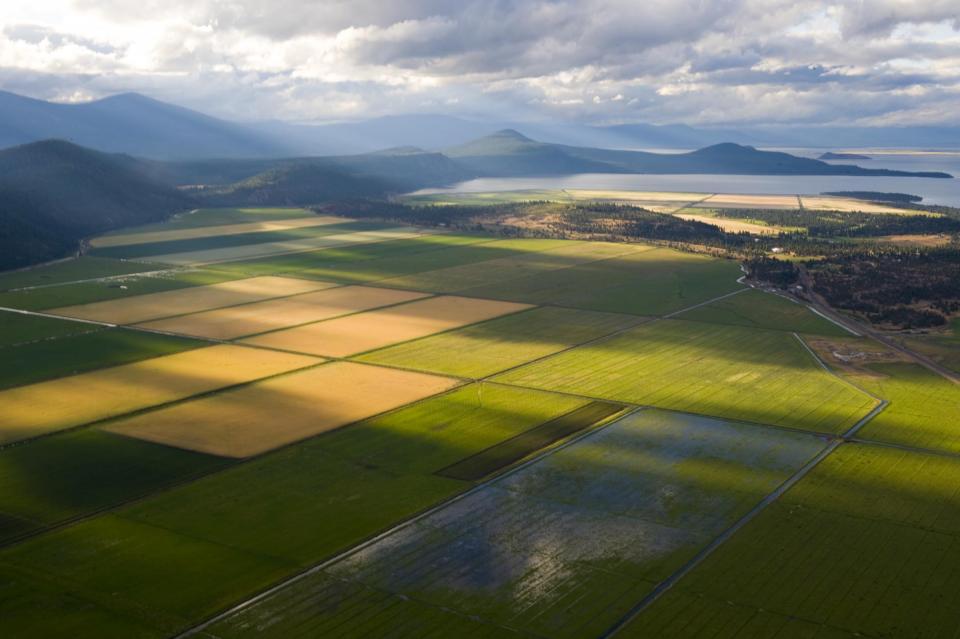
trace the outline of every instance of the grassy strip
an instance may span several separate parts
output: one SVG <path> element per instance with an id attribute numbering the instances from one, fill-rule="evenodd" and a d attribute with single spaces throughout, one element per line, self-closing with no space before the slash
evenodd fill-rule
<path id="1" fill-rule="evenodd" d="M 437 475 L 449 478 L 467 481 L 477 481 L 522 459 L 552 444 L 576 433 L 623 410 L 623 405 L 606 402 L 592 402 L 571 412 L 549 421 L 437 471 Z"/>

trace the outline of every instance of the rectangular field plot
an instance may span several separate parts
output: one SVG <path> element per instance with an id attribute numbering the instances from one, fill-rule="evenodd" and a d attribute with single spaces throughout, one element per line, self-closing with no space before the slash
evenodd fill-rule
<path id="1" fill-rule="evenodd" d="M 395 306 L 265 334 L 244 340 L 248 344 L 319 355 L 342 357 L 417 338 L 527 309 L 529 305 L 453 296 L 440 296 Z"/>
<path id="2" fill-rule="evenodd" d="M 310 217 L 302 217 L 210 226 L 157 230 L 102 236 L 91 241 L 91 247 L 98 248 L 137 245 L 212 237 L 223 237 L 256 233 L 342 224 L 346 221 L 342 218 L 315 215 Z"/>
<path id="3" fill-rule="evenodd" d="M 186 338 L 154 334 L 120 328 L 104 329 L 96 327 L 94 331 L 47 340 L 21 344 L 4 348 L 0 360 L 0 389 L 36 383 L 46 380 L 139 361 L 192 349 L 207 345 L 203 342 Z"/>
<path id="4" fill-rule="evenodd" d="M 877 400 L 823 370 L 797 339 L 791 333 L 668 320 L 643 325 L 609 339 L 586 345 L 505 373 L 495 380 L 520 386 L 575 393 L 603 399 L 656 406 L 733 419 L 832 433 L 844 432 L 872 409 Z"/>
<path id="5" fill-rule="evenodd" d="M 741 273 L 736 262 L 660 248 L 646 249 L 638 247 L 631 253 L 552 271 L 529 273 L 519 272 L 485 284 L 462 289 L 460 294 L 541 304 L 550 304 L 606 312 L 628 313 L 638 315 L 661 315 L 687 307 L 739 289 L 741 285 L 736 282 Z"/>
<path id="6" fill-rule="evenodd" d="M 851 335 L 848 331 L 811 311 L 807 306 L 776 295 L 753 289 L 683 313 L 676 317 L 684 320 L 790 331 L 809 334 L 842 337 Z"/>
<path id="7" fill-rule="evenodd" d="M 753 613 L 764 612 L 806 620 L 813 628 L 823 627 L 823 636 L 908 637 L 948 637 L 956 635 L 960 585 L 960 460 L 862 444 L 844 444 L 777 502 L 752 521 L 633 622 L 623 637 L 689 636 L 678 631 L 692 619 L 729 603 Z M 710 637 L 741 636 L 721 632 Z M 794 637 L 799 635 L 782 633 L 768 636 Z"/>
<path id="8" fill-rule="evenodd" d="M 99 326 L 59 319 L 28 315 L 0 310 L 0 348 L 31 342 L 41 341 L 94 330 L 100 330 Z"/>
<path id="9" fill-rule="evenodd" d="M 218 345 L 29 385 L 0 391 L 0 404 L 4 409 L 4 417 L 0 427 L 0 443 L 15 441 L 95 421 L 264 377 L 316 364 L 320 361 L 316 358 L 229 345 Z"/>
<path id="10" fill-rule="evenodd" d="M 414 300 L 428 296 L 424 293 L 360 286 L 348 286 L 317 291 L 296 296 L 223 308 L 144 323 L 140 327 L 165 332 L 216 339 L 231 339 L 333 318 L 338 316 Z"/>
<path id="11" fill-rule="evenodd" d="M 542 307 L 454 331 L 386 348 L 361 356 L 360 360 L 364 361 L 466 377 L 481 378 L 548 355 L 583 342 L 634 326 L 647 320 L 640 317 L 552 307 Z"/>
<path id="12" fill-rule="evenodd" d="M 331 288 L 334 284 L 312 280 L 270 276 L 261 276 L 187 288 L 54 309 L 48 312 L 56 315 L 119 324 L 133 324 L 151 320 L 251 302 Z"/>
<path id="13" fill-rule="evenodd" d="M 571 436 L 624 411 L 625 407 L 616 403 L 594 401 L 566 414 L 560 416 L 444 468 L 436 472 L 440 476 L 468 481 L 477 481 L 561 440 Z"/>
<path id="14" fill-rule="evenodd" d="M 550 245 L 548 240 L 527 240 L 526 245 L 531 247 L 532 251 L 471 264 L 436 269 L 410 275 L 388 278 L 378 282 L 383 285 L 435 292 L 459 292 L 531 276 L 541 276 L 553 271 L 562 271 L 578 265 L 619 256 L 653 250 L 650 246 L 605 243 L 601 242 L 555 241 L 555 245 Z"/>
<path id="15" fill-rule="evenodd" d="M 37 287 L 107 277 L 113 277 L 153 270 L 156 266 L 95 257 L 86 255 L 74 259 L 36 266 L 24 271 L 16 271 L 0 274 L 0 291 L 30 287 Z"/>
<path id="16" fill-rule="evenodd" d="M 149 261 L 159 263 L 179 265 L 202 264 L 210 264 L 307 251 L 331 247 L 355 245 L 402 239 L 415 238 L 426 232 L 412 227 L 387 227 L 382 230 L 374 230 L 320 235 L 316 237 L 278 241 L 261 241 L 256 243 L 162 254 L 149 255 Z"/>
<path id="17" fill-rule="evenodd" d="M 343 362 L 337 362 L 298 373 L 278 377 L 234 390 L 176 405 L 109 424 L 103 428 L 111 432 L 190 450 L 228 457 L 247 457 L 318 434 L 450 389 L 457 384 L 456 379 Z"/>
<path id="18" fill-rule="evenodd" d="M 315 636 L 324 628 L 336 628 L 342 637 L 366 637 L 365 620 L 387 616 L 394 598 L 424 603 L 487 623 L 543 637 L 598 637 L 662 580 L 826 445 L 818 438 L 651 410 L 628 416 L 437 511 L 400 528 L 206 629 L 220 639 L 250 636 L 255 631 L 266 637 Z M 369 609 L 369 590 L 384 594 L 379 606 Z M 425 628 L 415 626 L 395 637 L 421 637 Z M 368 611 L 362 618 L 352 614 L 358 607 Z"/>
<path id="19" fill-rule="evenodd" d="M 296 224 L 286 229 L 265 230 L 222 235 L 216 232 L 182 239 L 171 239 L 152 242 L 121 245 L 93 249 L 92 253 L 97 256 L 128 259 L 139 259 L 143 261 L 155 261 L 155 256 L 210 251 L 252 246 L 267 243 L 275 244 L 285 242 L 313 241 L 327 237 L 367 231 L 376 231 L 390 226 L 377 222 L 356 221 L 343 219 L 334 224 L 305 226 Z"/>
<path id="20" fill-rule="evenodd" d="M 0 306 L 37 311 L 47 311 L 54 308 L 83 305 L 101 301 L 114 300 L 161 292 L 220 283 L 245 277 L 241 275 L 201 269 L 167 269 L 157 270 L 157 265 L 150 265 L 150 271 L 106 278 L 61 283 L 0 293 Z"/>
<path id="21" fill-rule="evenodd" d="M 857 211 L 867 213 L 912 215 L 917 215 L 917 211 L 888 205 L 841 197 L 819 196 L 801 196 L 801 200 L 805 209 L 820 210 L 832 210 L 850 212 Z"/>
<path id="22" fill-rule="evenodd" d="M 82 515 L 147 494 L 161 487 L 221 468 L 226 464 L 227 460 L 118 436 L 91 429 L 68 433 L 0 451 L 0 543 L 11 537 Z M 4 517 L 20 524 L 16 529 L 3 527 Z"/>
<path id="23" fill-rule="evenodd" d="M 859 438 L 888 442 L 953 453 L 960 453 L 960 386 L 949 381 L 916 364 L 899 363 L 895 364 L 876 364 L 869 368 L 878 375 L 856 377 L 857 383 L 891 403 L 858 433 Z"/>
<path id="24" fill-rule="evenodd" d="M 218 265 L 219 270 L 256 274 L 271 273 L 294 273 L 298 276 L 350 283 L 361 283 L 476 263 L 545 250 L 561 245 L 557 240 L 500 239 L 446 234 L 437 234 L 370 244 L 328 248 L 316 251 L 268 257 Z"/>
<path id="25" fill-rule="evenodd" d="M 715 194 L 696 205 L 708 208 L 752 208 L 775 209 L 799 209 L 800 205 L 797 196 L 791 195 L 761 195 L 739 194 Z"/>
<path id="26" fill-rule="evenodd" d="M 14 583 L 15 597 L 4 598 L 8 591 L 0 591 L 0 616 L 18 638 L 61 639 L 167 637 L 266 587 L 282 577 L 346 549 L 385 528 L 473 485 L 435 475 L 435 471 L 585 404 L 581 399 L 492 385 L 481 392 L 473 385 L 340 429 L 169 490 L 103 516 L 33 538 L 0 551 L 0 589 Z M 59 624 L 50 623 L 50 609 L 55 609 Z"/>

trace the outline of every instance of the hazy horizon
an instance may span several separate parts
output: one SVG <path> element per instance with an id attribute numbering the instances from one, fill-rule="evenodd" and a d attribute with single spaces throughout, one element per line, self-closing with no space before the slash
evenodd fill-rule
<path id="1" fill-rule="evenodd" d="M 698 126 L 816 125 L 957 125 L 956 106 L 960 90 L 960 33 L 955 2 L 944 0 L 813 1 L 749 0 L 621 2 L 616 0 L 463 2 L 407 0 L 386 4 L 368 1 L 311 3 L 300 0 L 281 0 L 267 5 L 249 0 L 227 3 L 209 0 L 128 3 L 117 0 L 13 0 L 0 7 L 0 89 L 56 102 L 83 102 L 122 92 L 136 92 L 224 118 L 247 121 L 271 119 L 301 122 L 343 121 L 398 114 L 439 114 L 494 121 L 608 124 L 629 122 L 682 123 Z"/>

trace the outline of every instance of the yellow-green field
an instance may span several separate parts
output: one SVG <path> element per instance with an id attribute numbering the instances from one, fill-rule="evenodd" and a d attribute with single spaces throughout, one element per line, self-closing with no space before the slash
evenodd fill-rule
<path id="1" fill-rule="evenodd" d="M 211 209 L 93 240 L 95 255 L 0 277 L 0 451 L 0 627 L 5 637 L 51 639 L 370 637 L 836 637 L 953 636 L 956 574 L 960 574 L 960 450 L 954 432 L 960 409 L 956 385 L 919 366 L 894 360 L 845 361 L 833 352 L 849 344 L 881 352 L 795 301 L 741 285 L 739 263 L 647 244 L 497 237 L 319 216 L 298 209 Z M 797 197 L 582 190 L 450 197 L 452 202 L 545 199 L 621 201 L 704 216 L 722 208 L 800 206 Z"/>

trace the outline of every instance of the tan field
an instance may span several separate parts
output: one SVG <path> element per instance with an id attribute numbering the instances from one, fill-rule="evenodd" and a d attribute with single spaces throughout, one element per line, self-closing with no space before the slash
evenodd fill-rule
<path id="1" fill-rule="evenodd" d="M 735 233 L 745 232 L 760 235 L 774 235 L 779 233 L 781 229 L 777 227 L 757 224 L 739 220 L 682 213 L 679 213 L 674 216 L 684 219 L 701 222 L 717 226 L 726 232 Z"/>
<path id="2" fill-rule="evenodd" d="M 648 202 L 690 202 L 699 201 L 711 195 L 707 193 L 677 192 L 636 191 L 604 190 L 588 190 L 574 189 L 565 191 L 575 199 L 588 199 L 632 201 L 637 200 Z"/>
<path id="3" fill-rule="evenodd" d="M 152 262 L 181 265 L 220 263 L 269 256 L 310 251 L 339 246 L 365 244 L 400 239 L 415 238 L 428 232 L 412 227 L 400 227 L 381 231 L 364 231 L 293 240 L 274 242 L 266 242 L 230 247 L 151 256 L 143 259 Z"/>
<path id="4" fill-rule="evenodd" d="M 911 215 L 924 214 L 921 212 L 849 198 L 825 196 L 800 196 L 804 208 L 814 210 L 834 210 L 848 212 L 856 212 L 890 214 Z"/>
<path id="5" fill-rule="evenodd" d="M 262 276 L 208 285 L 179 289 L 118 299 L 53 309 L 49 313 L 61 316 L 120 324 L 132 324 L 167 317 L 308 292 L 330 288 L 337 285 L 328 282 L 272 276 Z"/>
<path id="6" fill-rule="evenodd" d="M 133 245 L 216 236 L 225 236 L 268 231 L 278 231 L 342 223 L 345 219 L 329 216 L 316 216 L 312 217 L 275 220 L 193 228 L 105 236 L 96 238 L 91 241 L 91 246 L 98 248 Z"/>
<path id="7" fill-rule="evenodd" d="M 228 457 L 247 457 L 333 429 L 447 390 L 457 385 L 457 380 L 438 376 L 345 362 L 336 362 L 177 405 L 110 424 L 104 430 L 163 444 Z"/>
<path id="8" fill-rule="evenodd" d="M 342 357 L 429 335 L 530 308 L 530 305 L 454 296 L 442 296 L 424 300 L 270 333 L 247 339 L 245 343 L 306 353 Z"/>
<path id="9" fill-rule="evenodd" d="M 739 194 L 715 194 L 699 204 L 698 206 L 716 208 L 755 208 L 778 209 L 798 209 L 799 205 L 797 197 L 793 195 L 761 195 Z"/>
<path id="10" fill-rule="evenodd" d="M 878 236 L 876 240 L 880 242 L 895 244 L 903 246 L 912 246 L 933 247 L 942 246 L 950 243 L 952 238 L 948 235 L 942 235 L 932 234 L 928 235 L 916 234 L 906 234 L 902 235 Z"/>
<path id="11" fill-rule="evenodd" d="M 0 443 L 7 443 L 96 421 L 272 375 L 311 366 L 324 360 L 318 358 L 230 345 L 218 345 L 1 391 L 0 404 L 3 408 L 3 418 L 0 424 Z"/>
<path id="12" fill-rule="evenodd" d="M 185 335 L 225 340 L 333 318 L 338 316 L 409 301 L 429 296 L 425 293 L 363 286 L 345 286 L 284 298 L 218 309 L 143 323 L 138 325 L 148 329 Z"/>

